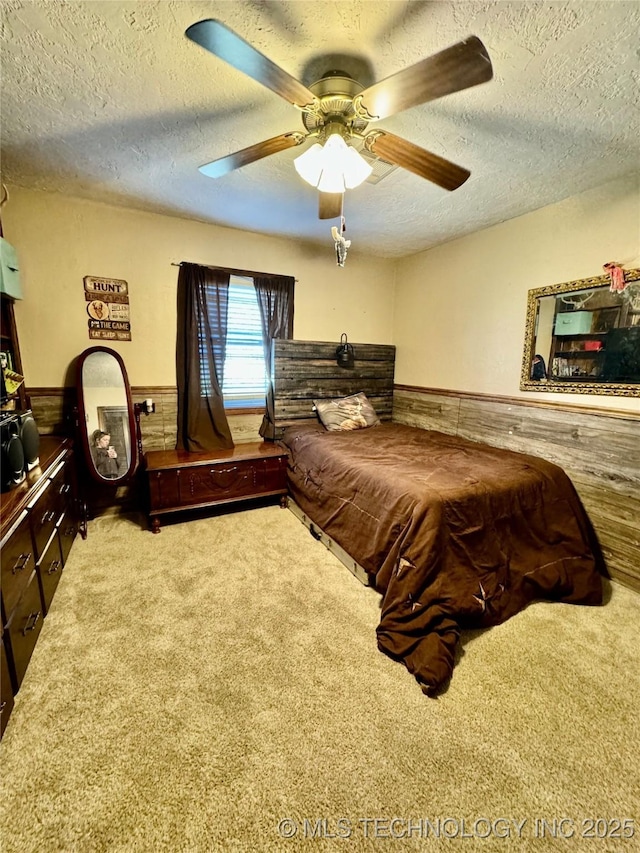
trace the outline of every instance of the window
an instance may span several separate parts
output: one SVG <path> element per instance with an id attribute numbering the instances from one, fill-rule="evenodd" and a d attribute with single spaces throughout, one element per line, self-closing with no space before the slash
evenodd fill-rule
<path id="1" fill-rule="evenodd" d="M 222 392 L 226 408 L 255 407 L 264 406 L 267 384 L 262 333 L 261 315 L 255 290 L 252 279 L 231 275 L 228 296 L 228 310 L 226 352 Z"/>

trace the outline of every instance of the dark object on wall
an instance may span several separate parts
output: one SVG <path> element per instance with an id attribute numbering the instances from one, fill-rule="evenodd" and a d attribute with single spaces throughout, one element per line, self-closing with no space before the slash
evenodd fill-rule
<path id="1" fill-rule="evenodd" d="M 336 350 L 336 357 L 337 365 L 343 368 L 353 368 L 354 364 L 355 355 L 353 347 L 348 341 L 346 333 L 342 333 L 340 346 Z"/>

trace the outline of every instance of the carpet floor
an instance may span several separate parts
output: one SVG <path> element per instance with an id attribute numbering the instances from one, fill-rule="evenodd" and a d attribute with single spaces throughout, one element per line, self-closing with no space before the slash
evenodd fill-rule
<path id="1" fill-rule="evenodd" d="M 618 585 L 607 585 L 606 605 L 596 608 L 537 602 L 500 627 L 464 633 L 452 682 L 438 698 L 426 698 L 408 671 L 376 650 L 379 594 L 361 585 L 289 511 L 264 506 L 166 525 L 158 536 L 150 534 L 136 517 L 106 517 L 90 521 L 88 539 L 75 542 L 1 743 L 0 837 L 4 853 L 65 853 L 343 850 L 426 851 L 630 851 L 640 849 L 640 678 L 639 655 L 640 596 Z"/>

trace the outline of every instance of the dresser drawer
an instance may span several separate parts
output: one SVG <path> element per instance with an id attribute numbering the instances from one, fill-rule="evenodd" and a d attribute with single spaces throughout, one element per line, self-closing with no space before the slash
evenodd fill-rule
<path id="1" fill-rule="evenodd" d="M 35 566 L 35 558 L 29 521 L 25 512 L 20 522 L 3 544 L 1 551 L 1 576 L 3 623 L 8 620 L 24 589 Z"/>
<path id="2" fill-rule="evenodd" d="M 59 536 L 55 535 L 51 541 L 44 555 L 39 559 L 36 567 L 38 574 L 45 612 L 46 614 L 49 609 L 60 578 L 63 567 L 63 562 Z"/>
<path id="3" fill-rule="evenodd" d="M 18 690 L 23 678 L 43 624 L 43 611 L 39 586 L 35 569 L 31 574 L 28 584 L 24 592 L 10 618 L 5 630 L 5 643 L 7 640 L 9 663 L 14 690 Z"/>
<path id="4" fill-rule="evenodd" d="M 4 643 L 4 635 L 0 644 L 0 738 L 3 734 L 14 704 L 13 687 L 11 681 L 7 655 Z"/>
<path id="5" fill-rule="evenodd" d="M 63 564 L 65 566 L 73 543 L 78 532 L 78 526 L 75 514 L 71 511 L 67 511 L 60 520 L 58 529 L 61 553 L 62 553 Z"/>
<path id="6" fill-rule="evenodd" d="M 243 496 L 251 495 L 256 490 L 255 463 L 249 462 L 241 462 L 221 465 L 187 468 L 180 471 L 178 482 L 180 505 L 185 506 L 202 503 L 219 502 Z"/>
<path id="7" fill-rule="evenodd" d="M 51 475 L 51 482 L 49 487 L 52 493 L 53 501 L 53 507 L 59 516 L 66 512 L 71 504 L 72 486 L 69 480 L 69 467 L 66 461 L 60 464 Z"/>
<path id="8" fill-rule="evenodd" d="M 36 553 L 36 557 L 44 552 L 55 529 L 60 513 L 57 501 L 57 496 L 49 480 L 46 487 L 40 491 L 36 500 L 28 506 Z"/>

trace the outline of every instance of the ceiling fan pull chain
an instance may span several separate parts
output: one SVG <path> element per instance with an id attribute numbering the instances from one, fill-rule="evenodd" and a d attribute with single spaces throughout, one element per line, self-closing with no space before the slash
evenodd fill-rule
<path id="1" fill-rule="evenodd" d="M 332 226 L 331 231 L 335 244 L 337 266 L 344 267 L 347 254 L 347 251 L 351 244 L 351 240 L 346 240 L 338 230 L 337 226 Z M 341 217 L 342 222 L 344 223 L 344 217 Z M 342 225 L 342 229 L 344 232 L 344 225 Z"/>

